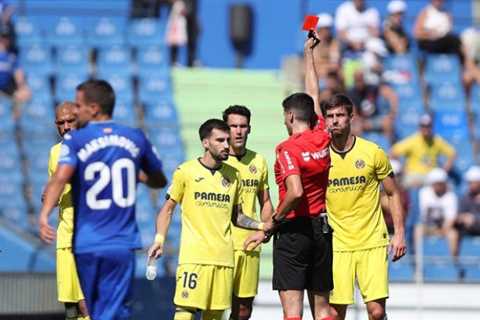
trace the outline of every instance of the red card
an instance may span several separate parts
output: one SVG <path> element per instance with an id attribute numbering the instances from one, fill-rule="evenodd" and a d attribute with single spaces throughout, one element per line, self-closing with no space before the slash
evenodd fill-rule
<path id="1" fill-rule="evenodd" d="M 319 19 L 318 16 L 308 15 L 309 16 L 305 16 L 303 27 L 303 30 L 306 31 L 315 30 Z"/>

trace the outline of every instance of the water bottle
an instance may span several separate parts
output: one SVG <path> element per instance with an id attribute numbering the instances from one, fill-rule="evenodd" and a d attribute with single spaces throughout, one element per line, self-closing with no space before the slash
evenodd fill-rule
<path id="1" fill-rule="evenodd" d="M 149 257 L 147 260 L 146 274 L 145 275 L 147 280 L 153 280 L 155 279 L 157 275 L 157 271 L 156 260 L 154 257 Z"/>

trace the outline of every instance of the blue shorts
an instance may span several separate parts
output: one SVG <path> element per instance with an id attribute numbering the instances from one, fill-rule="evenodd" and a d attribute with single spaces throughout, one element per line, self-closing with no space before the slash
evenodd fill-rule
<path id="1" fill-rule="evenodd" d="M 127 249 L 114 249 L 90 253 L 85 253 L 75 254 L 76 263 L 81 286 L 83 291 L 91 319 L 111 320 L 124 319 L 128 319 L 131 314 L 131 309 L 130 305 L 135 265 L 135 255 L 133 250 Z"/>

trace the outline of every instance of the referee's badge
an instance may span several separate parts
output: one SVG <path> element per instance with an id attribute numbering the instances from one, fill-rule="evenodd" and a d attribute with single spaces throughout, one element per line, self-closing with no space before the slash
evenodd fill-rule
<path id="1" fill-rule="evenodd" d="M 229 180 L 224 177 L 223 177 L 221 182 L 223 187 L 228 188 L 230 185 L 231 184 Z"/>
<path id="2" fill-rule="evenodd" d="M 257 173 L 257 169 L 255 165 L 253 164 L 249 166 L 249 170 L 252 174 L 256 174 Z"/>
<path id="3" fill-rule="evenodd" d="M 361 159 L 357 160 L 355 162 L 355 167 L 358 169 L 363 169 L 365 166 L 365 161 Z"/>

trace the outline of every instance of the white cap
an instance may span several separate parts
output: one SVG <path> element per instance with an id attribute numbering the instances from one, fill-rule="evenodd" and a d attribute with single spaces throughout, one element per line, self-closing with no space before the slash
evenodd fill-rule
<path id="1" fill-rule="evenodd" d="M 440 168 L 433 168 L 428 174 L 426 178 L 426 182 L 430 185 L 436 183 L 447 182 L 448 180 L 448 176 L 446 171 Z"/>
<path id="2" fill-rule="evenodd" d="M 331 15 L 327 13 L 322 13 L 316 16 L 318 17 L 317 29 L 322 28 L 328 27 L 332 27 L 333 23 L 333 19 Z"/>
<path id="3" fill-rule="evenodd" d="M 397 175 L 401 174 L 402 170 L 402 164 L 399 160 L 393 159 L 391 159 L 390 162 L 394 174 Z"/>
<path id="4" fill-rule="evenodd" d="M 465 178 L 467 182 L 480 182 L 480 166 L 473 166 L 469 168 L 465 174 Z"/>
<path id="5" fill-rule="evenodd" d="M 389 14 L 402 13 L 406 11 L 407 7 L 406 3 L 404 1 L 400 0 L 393 0 L 391 1 L 390 1 L 387 7 L 387 10 Z"/>
<path id="6" fill-rule="evenodd" d="M 381 39 L 377 38 L 371 38 L 369 39 L 368 39 L 365 46 L 367 50 L 376 54 L 383 57 L 387 56 L 388 52 L 383 41 Z"/>

